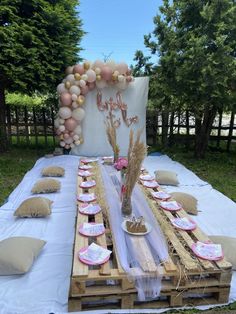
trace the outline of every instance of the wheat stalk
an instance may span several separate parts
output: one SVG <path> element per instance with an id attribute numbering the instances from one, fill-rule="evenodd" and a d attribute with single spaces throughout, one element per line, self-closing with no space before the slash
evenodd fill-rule
<path id="1" fill-rule="evenodd" d="M 113 121 L 112 116 L 110 113 L 108 120 L 105 122 L 106 126 L 106 132 L 108 140 L 112 148 L 115 157 L 119 155 L 119 146 L 117 145 L 116 132 L 116 126 L 115 128 Z"/>
<path id="2" fill-rule="evenodd" d="M 129 142 L 128 157 L 128 165 L 126 175 L 125 187 L 126 185 L 125 195 L 126 197 L 130 197 L 133 189 L 137 181 L 139 176 L 142 163 L 146 155 L 147 150 L 146 149 L 146 145 L 142 142 L 140 140 L 142 130 L 138 130 L 135 142 L 134 141 L 133 131 L 131 129 L 130 134 Z"/>

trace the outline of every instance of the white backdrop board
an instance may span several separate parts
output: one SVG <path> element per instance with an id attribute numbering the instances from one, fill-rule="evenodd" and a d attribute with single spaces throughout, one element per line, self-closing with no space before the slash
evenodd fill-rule
<path id="1" fill-rule="evenodd" d="M 82 123 L 84 143 L 72 149 L 71 153 L 75 155 L 92 156 L 107 156 L 113 154 L 112 149 L 107 139 L 105 127 L 105 121 L 109 111 L 99 111 L 97 105 L 97 91 L 93 90 L 86 95 L 86 101 L 84 106 L 85 112 L 85 118 Z M 122 118 L 121 111 L 119 110 L 114 111 L 116 118 L 120 118 L 121 123 L 117 130 L 117 142 L 120 148 L 120 156 L 126 156 L 127 154 L 129 139 L 129 133 L 131 128 L 135 131 L 143 127 L 142 140 L 146 145 L 146 110 L 148 95 L 148 89 L 149 77 L 142 77 L 140 78 L 135 78 L 134 82 L 130 83 L 127 89 L 121 93 L 123 101 L 128 106 L 127 111 L 127 118 L 138 115 L 138 122 L 133 124 L 129 127 L 126 126 Z M 109 100 L 111 96 L 115 102 L 116 98 L 117 89 L 112 87 L 107 87 L 102 90 L 102 102 Z"/>

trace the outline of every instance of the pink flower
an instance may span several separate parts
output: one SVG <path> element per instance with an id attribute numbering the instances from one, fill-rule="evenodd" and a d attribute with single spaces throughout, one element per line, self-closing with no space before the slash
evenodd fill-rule
<path id="1" fill-rule="evenodd" d="M 117 162 L 114 163 L 114 165 L 115 169 L 119 171 L 123 169 L 126 169 L 128 165 L 128 161 L 127 159 L 123 157 L 119 157 L 117 161 Z"/>

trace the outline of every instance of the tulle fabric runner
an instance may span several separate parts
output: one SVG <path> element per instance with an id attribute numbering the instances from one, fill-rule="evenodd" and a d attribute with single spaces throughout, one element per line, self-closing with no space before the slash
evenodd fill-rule
<path id="1" fill-rule="evenodd" d="M 110 222 L 119 258 L 121 265 L 128 275 L 130 279 L 135 282 L 135 286 L 138 292 L 138 299 L 142 301 L 156 298 L 160 295 L 162 275 L 157 271 L 156 267 L 164 261 L 168 260 L 168 250 L 165 238 L 156 219 L 148 205 L 145 197 L 137 183 L 132 194 L 132 203 L 133 213 L 136 217 L 143 216 L 145 220 L 152 226 L 152 231 L 148 234 L 144 236 L 132 236 L 125 232 L 121 227 L 123 220 L 121 213 L 121 202 L 120 198 L 121 182 L 120 173 L 110 166 L 100 165 L 102 177 L 104 184 L 106 196 L 106 199 L 110 209 Z M 146 245 L 152 256 L 152 261 L 146 260 L 146 268 L 143 262 L 144 258 L 142 255 L 142 251 L 137 245 L 140 241 Z M 155 266 L 154 271 L 148 272 L 150 262 Z"/>

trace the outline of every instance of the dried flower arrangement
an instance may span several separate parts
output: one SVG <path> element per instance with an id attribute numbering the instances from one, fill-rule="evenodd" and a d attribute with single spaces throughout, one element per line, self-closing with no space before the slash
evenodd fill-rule
<path id="1" fill-rule="evenodd" d="M 113 117 L 111 112 L 110 112 L 105 123 L 106 123 L 106 132 L 108 140 L 112 148 L 114 156 L 114 161 L 115 163 L 118 159 L 119 155 L 119 151 L 120 151 L 119 147 L 117 143 L 116 132 L 116 127 L 113 121 Z"/>

